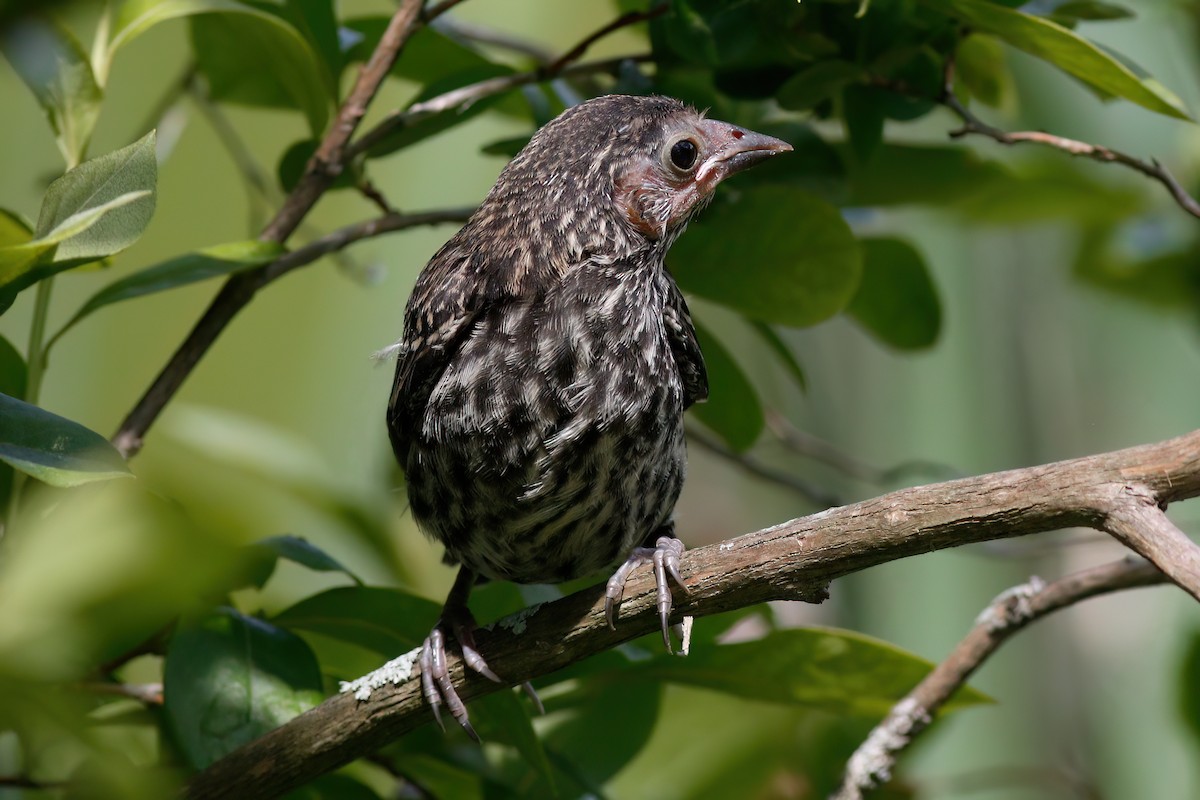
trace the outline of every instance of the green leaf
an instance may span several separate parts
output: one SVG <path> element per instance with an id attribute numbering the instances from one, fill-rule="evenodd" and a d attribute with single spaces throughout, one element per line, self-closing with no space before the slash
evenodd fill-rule
<path id="1" fill-rule="evenodd" d="M 27 366 L 19 351 L 4 337 L 0 335 L 0 393 L 17 398 L 24 397 L 25 393 L 27 374 Z"/>
<path id="2" fill-rule="evenodd" d="M 31 91 L 46 114 L 61 152 L 69 165 L 78 164 L 84 158 L 101 106 L 103 93 L 82 46 L 70 32 L 59 25 L 30 17 L 6 29 L 0 39 L 0 48 Z"/>
<path id="3" fill-rule="evenodd" d="M 898 239 L 860 239 L 864 256 L 862 281 L 854 298 L 847 308 L 847 313 L 873 335 L 886 344 L 902 350 L 924 349 L 934 344 L 940 331 L 941 309 L 935 286 L 922 257 L 909 243 Z"/>
<path id="4" fill-rule="evenodd" d="M 1109 21 L 1134 18 L 1135 14 L 1130 10 L 1120 5 L 1094 0 L 1083 0 L 1076 2 L 1065 2 L 1056 6 L 1053 11 L 1053 17 L 1084 21 Z"/>
<path id="5" fill-rule="evenodd" d="M 1180 717 L 1194 738 L 1194 744 L 1200 747 L 1200 631 L 1190 633 L 1188 638 L 1179 674 L 1180 679 L 1179 683 Z"/>
<path id="6" fill-rule="evenodd" d="M 885 124 L 885 114 L 879 102 L 879 92 L 871 87 L 856 86 L 852 85 L 845 88 L 842 95 L 842 107 L 843 119 L 850 148 L 859 163 L 866 163 L 881 143 Z"/>
<path id="7" fill-rule="evenodd" d="M 420 83 L 436 82 L 469 70 L 495 65 L 481 54 L 428 26 L 421 26 L 405 44 L 402 56 L 393 65 L 391 74 Z M 377 46 L 390 21 L 388 16 L 373 16 L 348 20 L 344 24 L 345 29 L 358 35 L 358 39 L 347 53 L 346 63 L 366 62 Z"/>
<path id="8" fill-rule="evenodd" d="M 986 105 L 993 107 L 1001 107 L 1012 97 L 1014 89 L 1003 46 L 996 37 L 980 34 L 971 34 L 960 41 L 955 53 L 956 76 L 966 87 L 970 94 Z"/>
<path id="9" fill-rule="evenodd" d="M 155 154 L 156 134 L 152 131 L 133 144 L 81 164 L 53 182 L 46 192 L 35 231 L 38 238 L 52 238 L 53 234 L 93 213 L 105 212 L 80 230 L 62 238 L 54 257 L 57 262 L 94 260 L 114 255 L 132 244 L 142 233 L 154 212 L 157 165 Z"/>
<path id="10" fill-rule="evenodd" d="M 211 99 L 247 106 L 299 110 L 306 115 L 312 135 L 319 136 L 323 131 L 329 116 L 333 95 L 329 77 L 321 67 L 313 50 L 300 34 L 282 18 L 270 12 L 233 14 L 209 14 L 194 17 L 191 21 L 191 39 L 197 67 L 207 80 Z"/>
<path id="11" fill-rule="evenodd" d="M 474 702 L 472 708 L 473 716 L 477 718 L 479 733 L 484 740 L 509 743 L 515 748 L 528 766 L 532 768 L 545 783 L 545 790 L 548 796 L 556 796 L 554 777 L 546 751 L 533 726 L 530 713 L 531 703 L 510 691 L 499 691 Z M 480 713 L 474 714 L 476 707 Z"/>
<path id="12" fill-rule="evenodd" d="M 825 710 L 837 714 L 880 719 L 932 669 L 933 664 L 887 643 L 855 632 L 818 628 L 777 630 L 755 641 L 715 646 L 693 651 L 686 659 L 662 655 L 628 668 L 628 680 L 664 680 L 711 689 L 750 699 Z M 954 710 L 991 701 L 987 696 L 967 686 L 952 696 L 945 710 Z"/>
<path id="13" fill-rule="evenodd" d="M 499 104 L 504 100 L 504 95 L 493 95 L 474 102 L 464 109 L 453 108 L 418 118 L 410 123 L 394 130 L 370 147 L 367 152 L 369 159 L 386 155 L 429 138 L 470 119 Z M 429 83 L 414 100 L 413 104 L 427 100 L 445 93 L 477 82 L 512 73 L 511 68 L 489 64 L 484 64 Z"/>
<path id="14" fill-rule="evenodd" d="M 338 561 L 315 545 L 300 537 L 289 535 L 279 535 L 258 541 L 255 546 L 269 551 L 278 557 L 289 560 L 318 572 L 341 572 L 350 578 L 358 585 L 363 586 L 362 580 Z"/>
<path id="15" fill-rule="evenodd" d="M 336 773 L 323 775 L 310 783 L 284 796 L 284 800 L 381 800 L 380 795 L 367 785 L 346 774 Z"/>
<path id="16" fill-rule="evenodd" d="M 117 50 L 159 23 L 182 17 L 219 14 L 235 17 L 237 22 L 214 23 L 202 35 L 211 34 L 203 49 L 195 50 L 201 67 L 210 81 L 215 98 L 221 92 L 232 94 L 231 101 L 273 105 L 299 109 L 304 112 L 315 135 L 323 130 L 336 89 L 332 74 L 324 69 L 308 40 L 270 4 L 258 5 L 230 0 L 125 0 L 116 13 L 108 48 L 96 72 L 103 75 Z M 238 99 L 239 93 L 254 100 Z M 249 70 L 239 76 L 235 70 Z"/>
<path id="17" fill-rule="evenodd" d="M 762 185 L 745 192 L 738 201 L 713 207 L 673 246 L 668 261 L 682 288 L 737 310 L 754 320 L 800 327 L 813 325 L 836 314 L 848 303 L 857 288 L 861 273 L 861 254 L 855 238 L 836 207 L 814 197 L 784 187 Z"/>
<path id="18" fill-rule="evenodd" d="M 0 208 L 0 247 L 23 244 L 33 239 L 33 228 L 21 215 L 9 210 Z"/>
<path id="19" fill-rule="evenodd" d="M 29 475 L 53 486 L 66 487 L 119 477 L 132 477 L 123 458 L 104 437 L 79 424 L 7 395 L 0 393 L 0 460 Z"/>
<path id="20" fill-rule="evenodd" d="M 752 322 L 751 327 L 764 341 L 779 360 L 801 391 L 807 391 L 807 380 L 802 366 L 790 347 L 771 326 L 761 322 Z"/>
<path id="21" fill-rule="evenodd" d="M 280 244 L 255 240 L 248 240 L 218 245 L 176 257 L 139 271 L 108 285 L 89 298 L 55 336 L 55 340 L 88 315 L 108 305 L 187 285 L 215 277 L 223 276 L 266 264 L 278 258 L 285 250 Z"/>
<path id="22" fill-rule="evenodd" d="M 1012 173 L 999 163 L 984 158 L 967 148 L 886 144 L 878 148 L 869 166 L 856 168 L 852 171 L 850 204 L 858 206 L 922 204 L 956 204 L 986 191 L 1001 181 L 1013 182 Z"/>
<path id="23" fill-rule="evenodd" d="M 565 796 L 604 796 L 598 789 L 637 756 L 649 740 L 659 715 L 663 688 L 661 683 L 650 681 L 630 682 L 625 668 L 630 665 L 622 663 L 615 672 L 579 682 L 568 694 L 555 697 L 547 710 L 556 718 L 560 709 L 566 708 L 565 718 L 544 735 L 545 748 L 555 756 L 554 763 L 560 770 L 560 789 Z M 567 766 L 572 768 L 568 775 L 561 770 Z M 573 784 L 574 792 L 567 788 Z"/>
<path id="24" fill-rule="evenodd" d="M 924 0 L 930 5 L 947 15 L 956 17 L 976 30 L 994 34 L 1012 45 L 1054 65 L 1060 69 L 1102 92 L 1121 97 L 1158 113 L 1181 119 L 1191 119 L 1180 98 L 1152 78 L 1139 76 L 1135 71 L 1091 42 L 1054 22 L 980 0 Z"/>
<path id="25" fill-rule="evenodd" d="M 334 588 L 302 600 L 274 617 L 272 622 L 283 627 L 316 633 L 364 647 L 390 658 L 408 651 L 421 644 L 439 617 L 441 607 L 437 603 L 394 589 L 358 586 Z"/>
<path id="26" fill-rule="evenodd" d="M 321 677 L 315 657 L 301 638 L 261 620 L 225 609 L 176 634 L 170 643 L 164 666 L 164 711 L 175 738 L 192 767 L 202 769 L 243 744 L 261 736 L 321 702 Z"/>
<path id="27" fill-rule="evenodd" d="M 708 373 L 710 392 L 708 400 L 693 406 L 691 410 L 698 419 L 723 438 L 732 449 L 740 452 L 750 448 L 761 433 L 765 423 L 760 401 L 753 387 L 732 356 L 706 328 L 697 323 L 696 332 Z"/>
<path id="28" fill-rule="evenodd" d="M 835 96 L 848 85 L 862 78 L 864 73 L 861 65 L 842 60 L 833 59 L 820 62 L 797 73 L 780 88 L 776 95 L 776 100 L 782 108 L 793 110 L 803 110 L 811 108 Z"/>

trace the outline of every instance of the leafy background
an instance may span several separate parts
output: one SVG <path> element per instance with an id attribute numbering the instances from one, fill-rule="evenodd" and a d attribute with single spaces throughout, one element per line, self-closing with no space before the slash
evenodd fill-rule
<path id="1" fill-rule="evenodd" d="M 983 0 L 802 4 L 834 46 L 778 24 L 791 2 L 671 2 L 670 15 L 600 40 L 588 59 L 645 51 L 650 40 L 661 68 L 657 87 L 793 141 L 797 152 L 737 181 L 677 245 L 670 262 L 691 294 L 714 374 L 715 398 L 698 416 L 724 442 L 846 501 L 909 483 L 1043 462 L 1167 437 L 1195 426 L 1200 360 L 1197 224 L 1145 177 L 1055 153 L 945 137 L 960 121 L 932 104 L 864 83 L 865 65 L 920 95 L 938 91 L 937 54 L 955 42 L 944 9 L 1002 36 L 971 36 L 958 46 L 958 75 L 977 115 L 1008 129 L 1046 130 L 1157 158 L 1194 186 L 1197 134 L 1178 109 L 1198 109 L 1196 4 L 1146 1 L 1131 20 L 1110 4 L 1031 2 L 1022 11 L 1068 24 L 1106 49 L 1091 51 Z M 375 239 L 271 286 L 236 319 L 155 426 L 129 480 L 26 492 L 0 556 L 0 773 L 129 796 L 161 796 L 174 781 L 420 640 L 453 576 L 407 518 L 380 420 L 391 377 L 368 356 L 398 337 L 402 305 L 419 269 L 450 231 L 436 227 Z M 1050 577 L 1118 556 L 1116 544 L 1073 533 L 909 559 L 839 582 L 823 607 L 784 605 L 700 623 L 695 654 L 671 661 L 650 640 L 593 659 L 543 685 L 549 717 L 530 722 L 526 704 L 502 693 L 473 706 L 487 749 L 426 727 L 385 752 L 386 767 L 361 762 L 302 791 L 304 797 L 387 796 L 394 769 L 441 796 L 602 792 L 613 797 L 821 796 L 865 731 L 921 672 L 914 660 L 882 643 L 799 623 L 863 632 L 936 662 L 994 594 L 1034 573 Z M 0 70 L 6 124 L 0 127 L 0 206 L 24 216 L 47 242 L 63 219 L 37 216 L 49 185 L 83 154 L 79 123 L 96 118 L 88 156 L 121 153 L 157 126 L 153 213 L 139 239 L 113 259 L 64 274 L 54 284 L 48 331 L 73 325 L 52 348 L 38 405 L 107 436 L 208 304 L 214 282 L 151 294 L 180 269 L 197 278 L 265 262 L 275 250 L 250 245 L 328 119 L 331 87 L 345 84 L 328 3 L 226 4 L 231 13 L 184 17 L 190 3 L 134 0 L 116 14 L 114 56 L 94 59 L 96 87 L 74 72 L 72 117 L 56 144 L 40 105 L 8 61 Z M 1165 589 L 1090 601 L 1017 636 L 974 682 L 998 703 L 952 713 L 905 762 L 896 793 L 926 797 L 1191 797 L 1199 788 L 1196 612 L 1183 597 Z M 511 151 L 575 91 L 562 84 L 478 104 L 462 117 L 436 117 L 378 145 L 369 177 L 395 207 L 412 211 L 477 203 Z M 678 523 L 688 544 L 708 543 L 820 508 L 813 500 L 743 473 L 734 462 L 695 445 Z M 372 107 L 366 127 L 409 100 L 526 65 L 494 49 L 481 54 L 416 37 Z M 527 37 L 558 53 L 636 3 L 473 2 L 455 8 L 454 18 Z M 870 481 L 791 452 L 765 424 L 778 415 L 871 466 L 922 465 Z M 37 292 L 8 282 L 14 303 L 0 321 L 4 393 L 18 396 Z M 323 198 L 301 239 L 378 213 L 358 193 L 340 190 Z M 166 680 L 165 706 L 106 695 L 103 665 L 147 645 L 114 674 L 129 684 Z M 489 620 L 545 593 L 494 585 L 472 603 Z M 391 5 L 347 0 L 336 15 L 371 41 Z M 15 464 L 37 419 L 6 405 L 1 458 Z M 64 25 L 87 44 L 99 20 L 99 3 L 59 7 Z M 194 53 L 210 97 L 173 99 Z M 1158 83 L 1095 58 L 1109 49 L 1133 57 Z M 112 194 L 112 214 L 145 210 L 147 197 Z M 78 265 L 79 249 L 59 252 L 36 276 Z M 74 320 L 94 297 L 123 302 Z M 105 460 L 83 471 L 106 477 L 124 467 Z M 763 116 L 765 95 L 791 113 Z M 1185 506 L 1178 523 L 1193 533 L 1196 513 Z M 846 651 L 834 667 L 819 658 L 832 647 Z M 238 168 L 254 164 L 261 190 Z"/>

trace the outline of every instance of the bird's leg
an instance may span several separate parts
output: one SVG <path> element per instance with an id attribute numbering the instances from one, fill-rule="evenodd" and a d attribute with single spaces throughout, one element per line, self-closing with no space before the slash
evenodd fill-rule
<path id="1" fill-rule="evenodd" d="M 473 633 L 478 626 L 467 604 L 467 600 L 477 578 L 476 572 L 462 566 L 445 602 L 440 619 L 424 642 L 420 657 L 422 692 L 433 711 L 437 724 L 444 730 L 440 709 L 443 704 L 471 738 L 478 742 L 479 737 L 470 722 L 467 710 L 451 680 L 446 656 L 445 639 L 447 631 L 457 640 L 463 660 L 467 667 L 497 683 L 504 682 L 490 668 L 476 648 Z M 539 713 L 545 713 L 542 704 L 531 684 L 522 683 L 522 688 L 532 700 Z"/>
<path id="2" fill-rule="evenodd" d="M 626 560 L 616 571 L 609 580 L 606 587 L 605 612 L 609 626 L 615 630 L 615 620 L 622 598 L 625 584 L 629 576 L 636 568 L 645 564 L 653 564 L 656 584 L 656 603 L 661 621 L 664 643 L 668 652 L 674 653 L 670 638 L 669 616 L 673 605 L 673 599 L 667 577 L 686 593 L 690 593 L 678 571 L 680 559 L 684 551 L 683 543 L 673 535 L 673 525 L 668 524 L 659 529 L 653 547 L 644 546 L 635 548 Z"/>

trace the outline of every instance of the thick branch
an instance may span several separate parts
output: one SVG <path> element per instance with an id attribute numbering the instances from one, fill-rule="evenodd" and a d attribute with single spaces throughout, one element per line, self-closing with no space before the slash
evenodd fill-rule
<path id="1" fill-rule="evenodd" d="M 1053 612 L 1092 597 L 1121 590 L 1164 583 L 1167 578 L 1149 562 L 1128 558 L 1074 574 L 1047 585 L 1037 578 L 1002 593 L 979 616 L 974 627 L 946 658 L 910 692 L 868 736 L 848 761 L 842 783 L 830 800 L 862 800 L 865 793 L 881 786 L 889 780 L 898 754 L 912 743 L 954 693 L 964 686 L 974 672 L 1011 636 L 1031 623 Z"/>
<path id="2" fill-rule="evenodd" d="M 675 615 L 705 616 L 770 600 L 816 600 L 832 579 L 902 557 L 966 544 L 1078 526 L 1104 528 L 1118 508 L 1113 505 L 1127 486 L 1161 504 L 1200 495 L 1200 431 L 1163 442 L 1097 456 L 898 491 L 872 500 L 833 509 L 687 553 L 682 572 L 691 594 L 678 598 Z M 187 793 L 190 798 L 273 797 L 372 751 L 431 719 L 416 682 L 410 680 L 377 689 L 366 702 L 343 693 L 227 756 L 196 776 Z M 630 579 L 616 632 L 606 627 L 601 585 L 521 613 L 477 634 L 477 643 L 492 667 L 512 685 L 550 673 L 589 656 L 658 629 L 652 575 L 641 570 Z M 503 688 L 473 674 L 464 677 L 461 663 L 454 659 L 451 674 L 465 701 Z"/>

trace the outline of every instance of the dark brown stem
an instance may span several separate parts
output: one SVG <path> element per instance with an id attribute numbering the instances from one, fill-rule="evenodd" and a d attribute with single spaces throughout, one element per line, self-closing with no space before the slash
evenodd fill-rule
<path id="1" fill-rule="evenodd" d="M 749 454 L 736 452 L 708 432 L 689 426 L 687 430 L 688 441 L 698 445 L 717 456 L 730 462 L 749 474 L 790 490 L 804 498 L 816 506 L 822 508 L 840 505 L 842 501 L 830 491 L 801 479 L 789 472 L 776 468 L 757 459 Z"/>
<path id="2" fill-rule="evenodd" d="M 1168 579 L 1153 565 L 1140 559 L 1129 558 L 1071 575 L 1048 584 L 1037 578 L 1000 594 L 979 616 L 973 629 L 938 666 L 908 694 L 868 736 L 848 761 L 841 785 L 830 800 L 862 800 L 866 793 L 881 786 L 889 780 L 898 755 L 927 727 L 942 707 L 969 679 L 972 674 L 1012 635 L 1042 617 L 1091 597 L 1122 590 L 1165 583 Z"/>
<path id="3" fill-rule="evenodd" d="M 681 571 L 691 593 L 677 598 L 676 617 L 710 615 L 771 600 L 818 600 L 831 580 L 884 562 L 950 547 L 1071 527 L 1105 528 L 1147 496 L 1159 505 L 1200 495 L 1200 430 L 1168 441 L 1090 457 L 902 490 L 860 503 L 832 509 L 688 552 Z M 366 701 L 344 692 L 218 761 L 194 778 L 186 795 L 191 798 L 274 797 L 384 745 L 432 719 L 413 674 L 408 679 L 373 690 Z M 508 685 L 518 685 L 658 629 L 655 583 L 650 571 L 637 571 L 630 579 L 615 632 L 605 621 L 603 585 L 591 587 L 477 631 L 477 646 Z M 461 662 L 452 656 L 451 675 L 464 701 L 505 688 L 473 673 L 464 675 Z M 1061 594 L 1042 598 L 1049 608 Z M 1124 487 L 1138 487 L 1135 495 L 1127 495 Z"/>
<path id="4" fill-rule="evenodd" d="M 394 212 L 375 219 L 350 225 L 332 232 L 259 268 L 247 273 L 253 280 L 227 282 L 184 343 L 135 407 L 112 440 L 115 447 L 128 457 L 138 452 L 145 432 L 229 320 L 230 309 L 237 310 L 244 306 L 259 288 L 293 270 L 346 247 L 359 240 L 419 226 L 465 222 L 473 208 L 457 208 L 410 214 Z"/>
<path id="5" fill-rule="evenodd" d="M 585 37 L 580 42 L 543 68 L 543 72 L 548 76 L 557 75 L 568 65 L 576 61 L 584 55 L 591 45 L 600 39 L 620 29 L 656 18 L 667 12 L 669 6 L 664 3 L 645 11 L 631 11 L 621 16 Z"/>
<path id="6" fill-rule="evenodd" d="M 422 0 L 402 0 L 378 45 L 364 66 L 332 125 L 310 160 L 303 175 L 259 238 L 265 241 L 285 242 L 341 171 L 345 149 L 377 91 L 419 22 Z M 126 458 L 136 454 L 148 429 L 225 327 L 267 281 L 262 278 L 269 266 L 240 273 L 228 279 L 198 322 L 122 423 L 112 440 Z"/>

